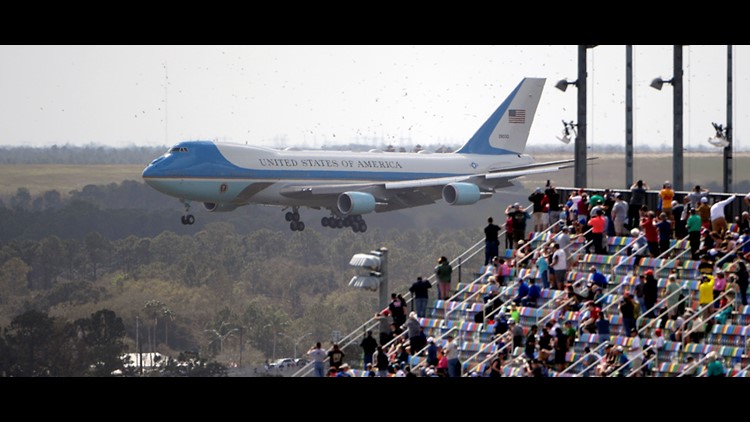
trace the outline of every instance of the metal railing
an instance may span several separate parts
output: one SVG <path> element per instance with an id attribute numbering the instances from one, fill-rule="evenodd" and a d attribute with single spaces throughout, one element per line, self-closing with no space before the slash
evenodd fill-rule
<path id="1" fill-rule="evenodd" d="M 599 359 L 603 358 L 598 352 L 602 350 L 609 342 L 608 338 L 607 341 L 602 342 L 590 352 L 584 353 L 584 355 L 572 363 L 566 368 L 560 372 L 560 375 L 572 370 L 575 366 L 584 361 L 587 356 L 592 355 L 599 356 Z M 574 376 L 576 375 L 580 375 L 596 365 L 600 362 L 598 361 L 592 365 L 580 371 L 576 372 Z"/>
<path id="2" fill-rule="evenodd" d="M 374 329 L 378 325 L 380 321 L 379 317 L 374 316 L 368 320 L 338 341 L 341 349 L 347 347 L 356 342 L 361 332 Z M 470 259 L 482 250 L 486 239 L 483 238 L 449 262 L 449 265 L 458 267 L 465 264 L 464 260 Z M 312 372 L 313 368 L 313 362 L 310 362 L 291 375 L 293 377 L 305 376 Z M 434 286 L 436 282 L 436 275 L 432 274 L 426 279 Z M 411 292 L 407 292 L 404 296 L 407 305 L 412 299 Z M 328 362 L 327 358 L 323 362 Z M 471 255 L 467 258 L 465 257 Z"/>
<path id="3" fill-rule="evenodd" d="M 628 358 L 625 363 L 620 364 L 618 369 L 606 376 L 608 377 L 613 377 L 624 368 L 631 364 L 635 359 L 640 358 L 644 358 L 646 350 L 652 349 L 652 346 L 648 346 L 644 349 L 643 347 L 638 353 L 634 353 L 633 357 Z M 627 376 L 629 377 L 634 373 L 635 369 L 631 369 Z M 638 367 L 638 369 L 643 368 L 643 364 Z"/>
<path id="4" fill-rule="evenodd" d="M 644 360 L 642 364 L 636 368 L 631 369 L 631 370 L 626 377 L 634 377 L 635 374 L 640 373 L 641 370 L 646 367 L 653 361 L 657 358 L 655 353 L 654 355 Z M 648 346 L 644 351 L 649 349 L 653 348 L 652 346 Z"/>
<path id="5" fill-rule="evenodd" d="M 697 311 L 683 322 L 683 327 L 687 326 L 688 322 L 694 321 L 696 317 L 700 316 L 705 308 L 713 309 L 715 303 L 730 294 L 734 294 L 735 293 L 731 290 L 728 289 L 720 295 L 709 303 L 702 309 L 697 310 Z M 701 323 L 705 325 L 708 321 L 712 319 L 722 311 L 728 307 L 733 307 L 734 303 L 733 304 L 734 300 L 728 302 L 725 306 L 711 312 Z M 685 339 L 689 339 L 689 335 L 695 331 L 696 331 L 697 326 L 693 326 L 688 330 L 683 332 L 682 339 L 684 344 Z"/>

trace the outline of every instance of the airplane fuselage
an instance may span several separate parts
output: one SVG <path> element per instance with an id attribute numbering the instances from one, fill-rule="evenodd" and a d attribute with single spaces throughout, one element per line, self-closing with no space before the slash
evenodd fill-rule
<path id="1" fill-rule="evenodd" d="M 205 141 L 187 141 L 176 145 L 167 153 L 153 161 L 143 172 L 143 178 L 149 185 L 166 194 L 185 200 L 243 205 L 249 203 L 291 206 L 319 206 L 314 199 L 300 199 L 282 194 L 282 190 L 288 185 L 349 184 L 404 181 L 456 176 L 481 173 L 501 168 L 532 163 L 532 158 L 525 154 L 510 154 L 502 155 L 374 152 L 277 150 L 246 145 Z"/>

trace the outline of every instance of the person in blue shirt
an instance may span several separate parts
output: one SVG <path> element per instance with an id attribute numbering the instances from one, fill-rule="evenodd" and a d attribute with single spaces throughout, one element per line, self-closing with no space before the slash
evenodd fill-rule
<path id="1" fill-rule="evenodd" d="M 526 297 L 522 299 L 521 303 L 525 306 L 533 307 L 537 307 L 539 297 L 541 296 L 541 288 L 536 284 L 533 278 L 529 280 L 529 284 L 528 293 Z"/>
<path id="2" fill-rule="evenodd" d="M 592 265 L 589 269 L 591 274 L 590 282 L 591 281 L 602 289 L 606 289 L 608 285 L 607 279 L 605 275 L 597 271 L 596 267 Z"/>
<path id="3" fill-rule="evenodd" d="M 596 322 L 596 326 L 599 342 L 602 343 L 609 341 L 610 337 L 610 323 L 603 311 L 601 313 L 600 311 L 598 320 Z"/>
<path id="4" fill-rule="evenodd" d="M 527 296 L 529 292 L 529 288 L 524 279 L 519 279 L 518 282 L 518 291 L 517 295 L 513 300 L 513 301 L 516 305 L 520 305 L 521 304 L 523 299 Z"/>

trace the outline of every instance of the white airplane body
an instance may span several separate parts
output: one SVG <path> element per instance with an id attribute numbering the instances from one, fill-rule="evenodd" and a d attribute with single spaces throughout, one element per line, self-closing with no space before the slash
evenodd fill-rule
<path id="1" fill-rule="evenodd" d="M 499 188 L 511 186 L 510 180 L 524 175 L 554 171 L 570 166 L 571 160 L 537 163 L 523 152 L 545 80 L 538 78 L 525 78 L 465 145 L 453 153 L 404 153 L 373 151 L 368 152 L 280 150 L 239 144 L 204 141 L 188 141 L 177 144 L 162 156 L 154 160 L 143 172 L 144 181 L 161 192 L 179 198 L 186 206 L 186 214 L 182 219 L 183 224 L 193 224 L 194 216 L 187 214 L 190 201 L 200 201 L 208 211 L 230 211 L 240 206 L 255 203 L 293 208 L 285 216 L 292 230 L 304 230 L 298 211 L 299 207 L 331 210 L 332 216 L 321 220 L 324 227 L 351 227 L 355 232 L 366 231 L 366 225 L 361 216 L 370 212 L 382 212 L 431 204 L 442 198 L 451 205 L 468 205 L 490 196 Z"/>

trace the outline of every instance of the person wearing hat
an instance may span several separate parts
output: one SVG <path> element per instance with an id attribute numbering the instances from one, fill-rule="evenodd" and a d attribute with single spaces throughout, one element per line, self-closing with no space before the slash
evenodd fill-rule
<path id="1" fill-rule="evenodd" d="M 542 191 L 540 187 L 536 187 L 535 191 L 527 199 L 532 202 L 532 223 L 534 228 L 534 232 L 539 232 L 544 230 L 542 219 L 543 212 L 545 203 L 547 203 L 547 199 L 545 195 Z"/>
<path id="2" fill-rule="evenodd" d="M 336 377 L 351 377 L 352 375 L 349 371 L 349 366 L 347 363 L 343 363 L 340 367 Z"/>
<path id="3" fill-rule="evenodd" d="M 707 197 L 701 197 L 699 206 L 696 209 L 697 214 L 701 217 L 702 227 L 706 228 L 707 230 L 711 230 L 711 226 L 710 207 L 708 204 L 709 201 Z"/>
<path id="4" fill-rule="evenodd" d="M 527 209 L 522 207 L 520 203 L 516 202 L 512 206 L 508 206 L 505 211 L 505 214 L 512 219 L 513 233 L 514 249 L 518 249 L 518 241 L 526 238 L 526 221 L 528 218 Z"/>
<path id="5" fill-rule="evenodd" d="M 427 340 L 428 345 L 427 350 L 427 365 L 435 366 L 439 363 L 438 352 L 438 348 L 435 342 L 433 337 L 429 337 Z"/>
<path id="6" fill-rule="evenodd" d="M 627 220 L 628 212 L 628 203 L 623 200 L 623 195 L 619 192 L 614 195 L 615 202 L 612 207 L 611 214 L 612 220 L 614 225 L 615 235 L 620 236 L 627 236 L 627 229 L 625 228 L 625 224 Z"/>
<path id="7" fill-rule="evenodd" d="M 673 222 L 672 215 L 672 209 L 673 205 L 672 202 L 674 198 L 675 193 L 670 182 L 669 181 L 665 181 L 659 194 L 660 204 L 661 206 L 657 208 L 667 215 L 671 222 Z"/>

